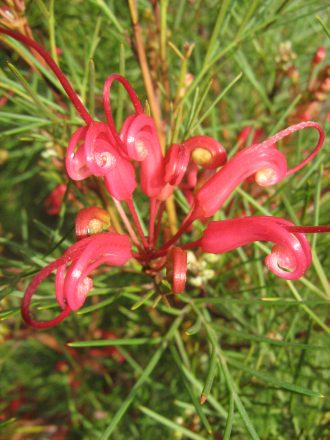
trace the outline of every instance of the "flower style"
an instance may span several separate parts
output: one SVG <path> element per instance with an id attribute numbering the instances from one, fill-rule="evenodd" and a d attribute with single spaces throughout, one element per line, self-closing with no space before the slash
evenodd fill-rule
<path id="1" fill-rule="evenodd" d="M 324 140 L 324 132 L 317 122 L 307 121 L 291 126 L 262 142 L 257 139 L 249 146 L 242 149 L 228 161 L 225 149 L 220 143 L 208 136 L 195 136 L 170 146 L 163 156 L 154 120 L 146 114 L 133 88 L 125 78 L 118 74 L 112 74 L 104 81 L 103 100 L 106 122 L 100 122 L 93 119 L 76 94 L 67 79 L 46 51 L 33 41 L 13 31 L 0 28 L 0 32 L 6 34 L 32 48 L 41 55 L 58 78 L 85 124 L 76 130 L 69 141 L 66 157 L 66 171 L 72 180 L 78 181 L 94 176 L 104 179 L 104 184 L 127 231 L 127 235 L 120 234 L 111 226 L 109 214 L 106 210 L 96 207 L 85 208 L 78 213 L 76 221 L 76 242 L 59 258 L 45 267 L 33 278 L 26 291 L 22 303 L 22 314 L 25 321 L 36 328 L 47 328 L 59 323 L 72 312 L 82 307 L 93 286 L 91 274 L 102 265 L 122 266 L 133 258 L 140 262 L 145 272 L 153 276 L 164 270 L 175 295 L 185 290 L 187 267 L 187 249 L 198 248 L 205 252 L 217 254 L 227 252 L 255 241 L 271 241 L 275 246 L 265 260 L 266 267 L 281 279 L 292 280 L 300 278 L 310 266 L 312 259 L 309 245 L 304 233 L 329 231 L 330 227 L 302 227 L 280 218 L 268 216 L 255 216 L 207 222 L 221 207 L 239 184 L 252 176 L 259 186 L 275 185 L 302 168 L 319 152 Z M 40 283 L 55 271 L 56 275 L 55 281 L 56 299 L 61 309 L 60 315 L 49 321 L 36 321 L 31 317 L 30 304 L 33 295 Z M 317 144 L 309 155 L 293 168 L 288 169 L 286 157 L 278 148 L 278 142 L 294 133 L 308 128 L 316 130 L 318 134 Z M 166 200 L 177 187 L 186 193 L 191 208 L 176 234 L 170 237 L 161 229 Z M 116 129 L 111 109 L 110 89 L 116 80 L 125 88 L 134 108 L 134 113 L 125 119 L 120 132 Z M 149 198 L 150 208 L 148 235 L 144 232 L 134 205 L 134 196 L 138 187 Z M 182 236 L 190 230 L 192 223 L 197 220 L 203 220 L 207 225 L 201 237 L 197 241 L 181 243 Z M 130 213 L 131 219 L 127 216 L 127 209 Z"/>

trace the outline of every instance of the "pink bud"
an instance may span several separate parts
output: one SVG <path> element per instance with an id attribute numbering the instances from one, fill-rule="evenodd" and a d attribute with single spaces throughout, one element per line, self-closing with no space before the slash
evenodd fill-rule
<path id="1" fill-rule="evenodd" d="M 249 217 L 239 218 L 209 223 L 199 243 L 203 251 L 216 254 L 230 251 L 255 241 L 271 241 L 276 244 L 273 248 L 271 254 L 266 257 L 265 261 L 266 265 L 275 275 L 288 280 L 298 279 L 303 275 L 310 265 L 312 260 L 310 248 L 306 236 L 302 233 L 290 233 L 286 228 L 294 225 L 290 222 L 279 218 L 273 217 L 259 216 L 261 217 Z"/>
<path id="2" fill-rule="evenodd" d="M 325 47 L 321 47 L 323 46 L 319 47 L 315 53 L 315 54 L 313 58 L 313 64 L 318 64 L 322 62 L 325 59 L 326 55 L 326 51 Z"/>
<path id="3" fill-rule="evenodd" d="M 253 145 L 260 142 L 264 134 L 262 130 L 260 129 L 255 129 L 251 126 L 244 126 L 238 135 L 237 139 L 240 144 L 247 144 L 251 132 L 253 129 L 253 136 L 250 145 Z"/>
<path id="4" fill-rule="evenodd" d="M 63 198 L 67 188 L 65 184 L 60 184 L 55 187 L 47 197 L 44 203 L 45 210 L 48 215 L 58 215 L 62 206 Z"/>
<path id="5" fill-rule="evenodd" d="M 91 235 L 106 231 L 110 228 L 110 218 L 109 213 L 105 210 L 99 207 L 93 206 L 94 207 L 85 208 L 80 211 L 77 215 L 75 225 L 75 230 L 77 239 L 81 239 Z"/>
<path id="6" fill-rule="evenodd" d="M 187 265 L 187 253 L 183 250 L 177 247 L 173 247 L 170 251 L 167 258 L 167 264 L 166 266 L 167 270 L 166 274 L 167 280 L 172 284 L 173 293 L 177 294 L 183 292 L 185 288 L 186 281 Z"/>
<path id="7" fill-rule="evenodd" d="M 208 136 L 194 136 L 182 142 L 182 145 L 187 149 L 190 154 L 192 159 L 195 163 L 203 168 L 210 169 L 214 169 L 224 165 L 227 160 L 227 155 L 225 150 L 223 146 L 218 142 L 214 139 Z"/>

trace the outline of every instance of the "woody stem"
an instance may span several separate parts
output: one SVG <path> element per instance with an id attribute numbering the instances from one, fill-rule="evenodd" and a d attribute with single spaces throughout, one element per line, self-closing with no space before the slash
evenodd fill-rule
<path id="1" fill-rule="evenodd" d="M 150 104 L 151 110 L 156 126 L 162 150 L 164 155 L 165 150 L 165 138 L 162 123 L 162 119 L 160 105 L 155 92 L 147 59 L 140 26 L 136 0 L 128 0 L 128 4 L 132 21 L 138 59 L 142 73 L 149 104 Z M 168 214 L 170 229 L 173 235 L 177 230 L 177 219 L 174 201 L 171 195 L 166 202 L 166 209 Z"/>

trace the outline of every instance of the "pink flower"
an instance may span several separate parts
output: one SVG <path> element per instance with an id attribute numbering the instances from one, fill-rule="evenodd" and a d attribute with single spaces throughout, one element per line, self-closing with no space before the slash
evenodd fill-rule
<path id="1" fill-rule="evenodd" d="M 5 33 L 31 47 L 42 56 L 57 76 L 85 124 L 75 131 L 69 142 L 66 158 L 66 168 L 70 178 L 79 181 L 92 176 L 104 179 L 104 185 L 113 199 L 119 215 L 127 231 L 127 235 L 118 234 L 111 229 L 109 215 L 104 209 L 95 207 L 85 208 L 78 213 L 76 224 L 77 241 L 58 259 L 44 268 L 33 278 L 26 291 L 22 303 L 22 315 L 27 323 L 38 328 L 50 327 L 60 322 L 73 311 L 82 307 L 93 286 L 92 273 L 102 265 L 120 266 L 134 258 L 141 264 L 145 272 L 155 277 L 165 268 L 167 278 L 175 295 L 185 289 L 187 269 L 187 249 L 198 248 L 203 252 L 224 253 L 256 241 L 269 241 L 276 244 L 265 260 L 267 268 L 282 279 L 296 279 L 302 276 L 311 264 L 311 251 L 304 233 L 329 232 L 330 226 L 307 227 L 296 226 L 286 220 L 274 217 L 247 217 L 209 222 L 198 241 L 181 244 L 180 240 L 184 234 L 189 232 L 194 221 L 198 219 L 203 222 L 221 209 L 237 186 L 252 176 L 260 186 L 275 185 L 303 167 L 319 152 L 324 140 L 323 130 L 317 122 L 307 121 L 288 127 L 261 143 L 255 138 L 253 144 L 240 151 L 228 161 L 224 147 L 209 136 L 195 136 L 170 146 L 163 157 L 154 121 L 146 114 L 134 90 L 127 80 L 118 74 L 110 75 L 105 82 L 103 94 L 104 111 L 107 123 L 95 121 L 78 98 L 70 84 L 51 57 L 33 41 L 15 32 L 0 28 L 0 33 Z M 42 281 L 56 271 L 55 288 L 57 301 L 62 310 L 58 316 L 46 322 L 35 321 L 30 314 L 30 303 L 34 293 Z M 316 146 L 306 158 L 289 170 L 285 156 L 279 149 L 277 142 L 296 132 L 308 128 L 317 129 L 319 137 Z M 190 211 L 182 221 L 181 226 L 174 236 L 168 238 L 168 227 L 162 221 L 166 200 L 177 187 L 185 191 L 190 203 Z M 126 118 L 120 132 L 116 131 L 111 108 L 110 90 L 114 81 L 118 81 L 126 90 L 134 108 L 134 113 Z M 138 185 L 150 201 L 147 235 L 143 229 L 134 204 L 134 192 Z M 130 214 L 129 218 L 120 201 L 125 201 Z M 140 168 L 140 175 L 136 180 L 136 168 Z M 244 143 L 248 137 L 244 132 Z"/>
<path id="2" fill-rule="evenodd" d="M 110 233 L 102 233 L 85 238 L 72 245 L 62 256 L 41 270 L 33 279 L 26 290 L 22 303 L 22 315 L 25 321 L 30 325 L 37 328 L 47 328 L 57 324 L 65 318 L 73 311 L 81 307 L 84 303 L 88 294 L 93 286 L 92 280 L 89 276 L 95 269 L 104 264 L 112 266 L 120 266 L 124 264 L 132 258 L 130 239 L 127 236 L 109 232 Z M 62 309 L 61 313 L 54 319 L 47 321 L 37 321 L 32 318 L 30 312 L 30 303 L 33 295 L 38 287 L 53 271 L 56 271 L 56 299 Z"/>
<path id="3" fill-rule="evenodd" d="M 55 187 L 47 197 L 44 203 L 45 210 L 47 214 L 52 215 L 58 215 L 60 211 L 66 189 L 67 188 L 65 184 L 60 184 Z"/>
<path id="4" fill-rule="evenodd" d="M 252 145 L 260 142 L 264 136 L 263 130 L 259 129 L 255 129 L 251 126 L 245 126 L 243 128 L 238 135 L 237 139 L 240 146 L 243 145 L 247 145 L 250 134 L 253 129 L 253 134 L 251 142 Z"/>
<path id="5" fill-rule="evenodd" d="M 310 248 L 305 235 L 301 233 L 291 233 L 287 228 L 294 225 L 285 220 L 279 218 L 262 216 L 263 217 L 246 217 L 227 220 L 217 222 L 215 221 L 209 223 L 198 243 L 203 251 L 217 254 L 227 252 L 255 241 L 270 241 L 275 243 L 271 254 L 266 257 L 265 262 L 267 267 L 276 275 L 282 278 L 290 280 L 297 279 L 303 275 L 310 265 L 312 260 Z"/>
<path id="6" fill-rule="evenodd" d="M 325 59 L 326 55 L 326 51 L 325 47 L 321 46 L 322 47 L 319 47 L 315 53 L 314 57 L 313 58 L 313 64 L 318 64 L 322 62 Z"/>

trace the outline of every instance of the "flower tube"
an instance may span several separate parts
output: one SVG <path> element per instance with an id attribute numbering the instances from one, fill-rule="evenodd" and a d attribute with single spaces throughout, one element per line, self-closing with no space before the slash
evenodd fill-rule
<path id="1" fill-rule="evenodd" d="M 266 266 L 276 275 L 284 279 L 291 280 L 300 278 L 310 266 L 312 260 L 310 248 L 306 236 L 302 233 L 292 233 L 288 229 L 294 226 L 291 222 L 275 217 L 258 216 L 254 217 L 246 217 L 227 220 L 217 222 L 215 221 L 209 223 L 201 238 L 196 244 L 200 246 L 204 252 L 217 254 L 227 252 L 255 241 L 270 241 L 276 243 L 273 248 L 271 254 L 266 257 L 265 262 Z"/>
<path id="2" fill-rule="evenodd" d="M 221 144 L 212 138 L 207 136 L 194 136 L 184 141 L 180 144 L 172 144 L 167 153 L 165 159 L 165 181 L 171 185 L 176 186 L 180 184 L 186 172 L 191 160 L 192 160 L 194 164 L 206 169 L 214 169 L 224 165 L 227 159 L 226 151 Z"/>
<path id="3" fill-rule="evenodd" d="M 69 315 L 71 311 L 76 310 L 81 307 L 84 303 L 88 294 L 93 286 L 92 279 L 89 277 L 90 273 L 102 264 L 107 264 L 113 266 L 123 265 L 132 257 L 130 240 L 127 236 L 109 232 L 98 234 L 82 239 L 73 245 L 58 259 L 44 268 L 33 278 L 25 292 L 22 302 L 21 309 L 23 319 L 30 325 L 36 328 L 46 328 L 51 327 L 59 323 Z M 33 295 L 41 283 L 55 270 L 57 270 L 55 284 L 56 290 L 56 298 L 58 303 L 63 310 L 56 318 L 48 321 L 37 321 L 32 318 L 30 314 L 30 303 Z"/>
<path id="4" fill-rule="evenodd" d="M 282 180 L 283 178 L 292 174 L 304 167 L 319 151 L 323 144 L 324 138 L 324 133 L 320 125 L 312 121 L 307 121 L 289 127 L 283 130 L 259 144 L 253 145 L 244 149 L 237 154 L 197 192 L 196 197 L 195 217 L 208 217 L 214 215 L 217 210 L 221 208 L 223 204 L 235 188 L 246 178 L 255 174 L 255 179 L 258 184 L 262 186 L 274 185 Z M 317 130 L 319 134 L 319 138 L 316 146 L 308 156 L 299 164 L 288 170 L 285 157 L 276 148 L 276 143 L 295 132 L 305 128 L 313 128 Z"/>
<path id="5" fill-rule="evenodd" d="M 258 184 L 262 186 L 273 185 L 279 182 L 286 176 L 287 170 L 286 160 L 283 154 L 278 151 L 275 147 L 267 147 L 256 145 L 244 149 L 233 157 L 230 161 L 204 184 L 196 193 L 196 206 L 195 211 L 196 217 L 209 217 L 215 214 L 222 206 L 237 186 L 250 176 L 254 175 Z"/>

